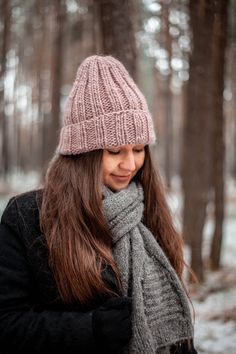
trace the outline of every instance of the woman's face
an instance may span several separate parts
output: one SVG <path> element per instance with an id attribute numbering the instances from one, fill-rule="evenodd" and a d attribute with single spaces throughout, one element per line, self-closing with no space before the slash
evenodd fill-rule
<path id="1" fill-rule="evenodd" d="M 102 160 L 103 179 L 103 183 L 113 191 L 119 191 L 127 187 L 132 179 L 143 165 L 145 157 L 145 144 L 130 144 L 117 147 L 113 147 L 105 149 L 104 148 Z"/>

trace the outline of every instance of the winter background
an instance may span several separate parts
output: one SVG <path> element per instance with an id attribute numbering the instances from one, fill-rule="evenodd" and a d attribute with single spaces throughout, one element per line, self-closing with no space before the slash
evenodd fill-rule
<path id="1" fill-rule="evenodd" d="M 4 183 L 0 178 L 0 216 L 10 197 L 40 186 L 38 173 L 20 174 L 19 169 L 21 163 L 26 170 L 35 168 L 39 171 L 41 167 L 41 158 L 45 152 L 43 146 L 46 133 L 50 131 L 47 124 L 51 115 L 52 102 L 49 89 L 52 85 L 51 71 L 60 56 L 54 53 L 53 36 L 59 28 L 56 24 L 54 7 L 59 1 L 48 2 L 13 0 L 5 0 L 0 3 L 11 4 L 12 10 L 12 21 L 10 27 L 6 20 L 7 27 L 10 31 L 8 52 L 6 50 L 6 72 L 1 78 L 1 71 L 4 65 L 0 66 L 0 100 L 5 97 L 6 128 L 6 139 L 10 157 L 10 174 Z M 158 123 L 158 139 L 160 139 L 158 150 L 162 167 L 166 153 L 164 121 L 168 110 L 163 103 L 165 96 L 173 98 L 174 141 L 175 139 L 173 162 L 174 170 L 178 170 L 180 140 L 179 136 L 182 132 L 183 102 L 182 87 L 186 85 L 189 78 L 189 54 L 192 42 L 188 10 L 189 4 L 197 3 L 202 6 L 218 4 L 219 1 L 159 0 L 134 0 L 140 15 L 137 36 L 139 56 L 140 83 Z M 205 271 L 205 282 L 199 287 L 189 289 L 195 313 L 195 343 L 199 354 L 236 354 L 236 182 L 228 176 L 235 154 L 234 132 L 236 128 L 235 122 L 236 62 L 236 0 L 220 1 L 228 6 L 228 30 L 227 73 L 225 81 L 224 98 L 226 117 L 226 139 L 225 208 L 221 269 L 214 273 Z M 60 88 L 62 109 L 77 65 L 94 48 L 93 37 L 97 30 L 97 19 L 93 17 L 92 0 L 66 0 L 67 24 L 63 49 L 64 55 L 64 76 Z M 178 178 L 172 178 L 170 194 L 168 200 L 177 224 L 181 227 L 182 219 L 183 196 Z M 203 253 L 207 262 L 213 227 L 213 206 L 209 204 L 207 210 L 207 218 L 204 230 Z M 3 30 L 4 12 L 0 8 L 0 40 Z M 186 262 L 189 263 L 189 250 L 186 246 L 185 251 Z M 166 82 L 170 77 L 169 90 L 166 95 Z M 162 95 L 160 100 L 155 97 L 156 92 Z M 210 51 L 207 44 L 206 53 L 206 60 Z M 129 15 L 124 14 L 123 18 L 130 19 Z M 170 16 L 163 15 L 163 8 L 166 15 L 168 11 Z M 1 95 L 3 87 L 6 94 Z M 42 101 L 40 107 L 38 95 Z M 116 37 L 123 34 L 116 32 Z M 126 37 L 128 31 L 123 31 Z M 41 80 L 37 81 L 39 73 Z M 174 49 L 170 55 L 170 48 Z M 127 49 L 120 51 L 125 53 Z M 122 5 L 127 2 L 121 1 Z"/>
<path id="2" fill-rule="evenodd" d="M 236 236 L 236 186 L 235 182 L 229 180 L 226 185 L 226 212 L 224 224 L 224 232 L 222 252 L 222 269 L 213 273 L 206 273 L 206 278 L 204 283 L 197 289 L 189 289 L 195 313 L 195 344 L 199 354 L 236 354 Z M 37 174 L 33 173 L 26 175 L 22 175 L 17 173 L 12 175 L 9 181 L 11 186 L 7 195 L 2 192 L 6 190 L 6 186 L 0 186 L 0 215 L 1 215 L 10 197 L 22 192 L 38 187 L 40 184 Z M 181 225 L 182 199 L 178 178 L 173 185 L 174 185 L 172 194 L 168 196 L 168 201 L 177 224 Z M 211 218 L 211 207 L 209 204 L 208 209 L 208 216 L 204 231 L 203 254 L 207 256 L 209 248 L 211 235 L 213 228 L 213 224 Z M 188 250 L 186 246 L 185 253 L 185 259 L 188 264 Z"/>

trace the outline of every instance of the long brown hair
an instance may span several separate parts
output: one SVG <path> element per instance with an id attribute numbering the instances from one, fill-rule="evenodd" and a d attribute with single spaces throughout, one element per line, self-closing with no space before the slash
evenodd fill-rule
<path id="1" fill-rule="evenodd" d="M 146 146 L 146 151 L 144 164 L 142 169 L 138 173 L 137 179 L 139 179 L 144 189 L 145 208 L 144 209 L 144 223 L 151 231 L 159 244 L 165 253 L 180 279 L 182 278 L 183 268 L 184 268 L 183 249 L 183 239 L 177 231 L 174 225 L 174 221 L 168 204 L 166 198 L 166 192 L 165 187 L 158 169 L 154 165 L 148 146 Z"/>
<path id="2" fill-rule="evenodd" d="M 111 251 L 111 237 L 108 226 L 102 211 L 102 195 L 101 191 L 102 179 L 101 167 L 103 150 L 97 150 L 81 154 L 65 156 L 57 155 L 51 161 L 48 167 L 44 184 L 42 204 L 40 210 L 40 225 L 45 235 L 49 253 L 49 264 L 54 274 L 60 296 L 65 303 L 72 303 L 78 299 L 81 303 L 87 303 L 97 296 L 104 294 L 116 296 L 102 279 L 101 273 L 104 266 L 110 265 L 115 273 L 118 283 L 121 287 L 120 275 Z M 162 248 L 179 277 L 181 279 L 184 265 L 183 254 L 183 240 L 175 229 L 173 221 L 165 196 L 165 190 L 159 174 L 152 162 L 149 147 L 145 146 L 145 160 L 144 164 L 135 177 L 143 185 L 145 198 L 144 222 L 151 231 Z"/>

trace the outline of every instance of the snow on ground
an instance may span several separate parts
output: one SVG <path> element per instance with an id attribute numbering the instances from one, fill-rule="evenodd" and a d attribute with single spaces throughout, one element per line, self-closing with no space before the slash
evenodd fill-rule
<path id="1" fill-rule="evenodd" d="M 224 227 L 224 236 L 222 252 L 222 268 L 220 271 L 213 273 L 210 272 L 206 274 L 206 279 L 202 287 L 199 292 L 193 300 L 196 318 L 195 331 L 195 340 L 199 354 L 236 354 L 236 236 L 236 218 L 226 216 Z M 214 228 L 210 220 L 205 230 L 205 255 L 207 247 L 209 250 L 210 231 Z M 236 202 L 234 206 L 236 213 Z"/>
<path id="2" fill-rule="evenodd" d="M 199 354 L 236 354 L 236 184 L 232 181 L 227 181 L 226 190 L 226 202 L 225 219 L 223 228 L 224 234 L 221 257 L 222 263 L 222 269 L 216 273 L 208 272 L 204 283 L 196 292 L 191 295 L 195 313 L 195 344 Z M 182 198 L 179 187 L 179 182 L 177 179 L 176 184 L 176 193 L 169 195 L 169 202 L 178 227 L 181 226 L 181 222 Z M 203 255 L 207 257 L 214 225 L 210 217 L 208 217 L 204 230 Z M 189 252 L 186 246 L 185 259 L 188 264 Z M 211 205 L 209 205 L 209 213 L 211 213 Z"/>
<path id="3" fill-rule="evenodd" d="M 204 283 L 196 292 L 191 295 L 195 313 L 195 344 L 199 354 L 236 354 L 236 186 L 234 182 L 228 181 L 226 187 L 226 209 L 224 227 L 224 236 L 222 250 L 222 270 L 213 273 L 208 272 Z M 10 194 L 6 195 L 0 194 L 0 216 L 10 196 L 26 191 L 32 188 L 37 188 L 39 184 L 38 176 L 35 174 L 30 174 L 26 176 L 13 175 L 11 183 L 12 188 Z M 180 227 L 181 223 L 182 197 L 178 187 L 175 193 L 168 196 L 168 198 L 177 226 Z M 204 229 L 203 255 L 206 257 L 209 251 L 211 236 L 213 228 L 212 220 L 209 216 Z M 186 262 L 188 258 L 188 250 L 186 247 Z"/>
<path id="4" fill-rule="evenodd" d="M 236 286 L 208 295 L 204 301 L 193 301 L 196 319 L 195 326 L 195 343 L 199 354 L 216 354 L 214 353 L 223 354 L 225 353 L 230 354 L 236 354 L 236 318 L 235 316 L 231 319 L 224 318 L 224 314 L 227 310 L 230 311 L 235 308 L 236 292 Z"/>

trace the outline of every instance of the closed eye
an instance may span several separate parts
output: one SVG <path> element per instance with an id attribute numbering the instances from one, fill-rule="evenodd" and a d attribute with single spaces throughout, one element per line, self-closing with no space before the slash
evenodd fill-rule
<path id="1" fill-rule="evenodd" d="M 108 150 L 107 149 L 108 153 L 115 155 L 119 154 L 121 152 L 119 151 L 114 151 Z"/>

